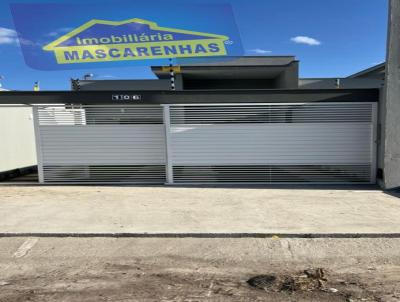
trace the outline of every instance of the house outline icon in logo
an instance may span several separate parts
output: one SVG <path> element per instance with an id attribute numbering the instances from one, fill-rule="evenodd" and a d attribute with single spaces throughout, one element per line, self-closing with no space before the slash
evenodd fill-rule
<path id="1" fill-rule="evenodd" d="M 58 64 L 87 63 L 132 60 L 140 60 L 174 58 L 206 57 L 215 56 L 227 56 L 226 44 L 229 40 L 229 36 L 171 28 L 161 27 L 153 22 L 136 18 L 123 21 L 111 21 L 94 19 L 75 29 L 43 47 L 44 51 L 53 51 Z"/>

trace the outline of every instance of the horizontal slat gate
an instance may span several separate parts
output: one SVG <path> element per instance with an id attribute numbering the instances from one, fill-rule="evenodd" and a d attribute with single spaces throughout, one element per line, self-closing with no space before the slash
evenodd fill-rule
<path id="1" fill-rule="evenodd" d="M 87 106 L 74 107 L 58 106 L 38 106 L 34 108 L 36 137 L 39 159 L 39 174 L 42 182 L 53 183 L 222 183 L 375 183 L 376 131 L 376 103 L 356 103 L 252 104 L 143 105 Z"/>
<path id="2" fill-rule="evenodd" d="M 174 183 L 348 183 L 367 183 L 374 182 L 374 156 L 374 132 L 376 127 L 375 118 L 376 114 L 375 103 L 313 103 L 311 104 L 272 104 L 242 105 L 238 104 L 222 105 L 177 105 L 169 106 L 170 119 L 169 138 L 169 152 L 171 171 Z"/>
<path id="3" fill-rule="evenodd" d="M 42 181 L 49 183 L 55 182 L 66 183 L 165 183 L 165 131 L 163 123 L 162 106 L 88 106 L 76 108 L 68 108 L 59 106 L 53 107 L 35 107 L 35 114 L 38 142 L 40 146 Z"/>

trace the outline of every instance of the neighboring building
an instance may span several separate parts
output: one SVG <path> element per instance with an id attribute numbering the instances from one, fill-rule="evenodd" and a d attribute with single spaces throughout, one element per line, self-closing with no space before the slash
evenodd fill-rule
<path id="1" fill-rule="evenodd" d="M 385 75 L 386 65 L 385 63 L 381 63 L 372 67 L 359 72 L 352 75 L 347 78 L 349 78 L 355 79 L 353 78 L 364 79 L 376 79 L 382 82 L 382 84 L 385 80 Z"/>
<path id="2" fill-rule="evenodd" d="M 33 167 L 37 165 L 36 153 L 35 150 L 35 138 L 33 124 L 32 108 L 28 107 L 5 107 L 0 104 L 0 180 L 11 177 L 20 175 L 24 173 L 24 171 L 31 171 Z M 0 88 L 0 96 L 7 91 L 6 89 Z"/>
<path id="3" fill-rule="evenodd" d="M 383 102 L 379 95 L 382 81 L 373 71 L 370 78 L 366 72 L 347 78 L 337 79 L 298 79 L 299 62 L 292 56 L 280 57 L 242 57 L 220 63 L 189 64 L 173 67 L 174 81 L 171 80 L 171 68 L 167 66 L 152 67 L 157 80 L 72 80 L 72 92 L 9 93 L 0 98 L 1 103 L 21 101 L 32 104 L 43 104 L 34 108 L 39 156 L 39 174 L 41 183 L 167 183 L 171 184 L 206 183 L 326 183 L 330 184 L 355 183 L 375 183 L 384 177 L 381 154 L 379 105 Z M 170 90 L 172 82 L 176 90 Z"/>
<path id="4" fill-rule="evenodd" d="M 337 88 L 346 89 L 374 88 L 379 88 L 383 87 L 385 78 L 385 65 L 386 64 L 382 63 L 352 75 L 345 78 L 305 78 L 299 80 L 299 87 L 303 89 L 333 89 Z"/>

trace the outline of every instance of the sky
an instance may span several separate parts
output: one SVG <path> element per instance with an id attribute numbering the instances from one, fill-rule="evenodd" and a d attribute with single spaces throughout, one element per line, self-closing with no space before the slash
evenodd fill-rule
<path id="1" fill-rule="evenodd" d="M 343 77 L 385 61 L 387 30 L 387 0 L 244 0 L 208 0 L 207 3 L 230 3 L 240 35 L 245 55 L 264 55 L 273 56 L 294 55 L 300 62 L 300 76 L 309 78 L 324 77 Z M 90 73 L 94 74 L 94 79 L 102 80 L 123 79 L 144 79 L 155 78 L 148 66 L 113 67 L 109 68 L 86 68 L 70 70 L 46 71 L 34 70 L 26 65 L 15 32 L 15 27 L 9 6 L 14 1 L 0 0 L 0 76 L 5 77 L 0 82 L 4 88 L 15 90 L 32 90 L 35 81 L 40 81 L 40 90 L 70 90 L 70 78 L 82 78 L 84 74 Z M 83 1 L 68 0 L 53 1 L 53 3 L 70 3 L 78 5 Z M 110 12 L 110 19 L 119 20 L 116 12 Z M 36 1 L 26 0 L 18 0 L 18 3 L 41 3 Z M 200 0 L 186 0 L 187 3 L 205 3 Z M 100 1 L 84 0 L 85 4 L 95 4 Z M 142 17 L 136 11 L 131 18 Z M 168 1 L 173 9 L 173 2 Z M 111 1 L 116 5 L 118 0 Z M 125 19 L 126 13 L 120 19 Z M 80 14 L 86 13 L 82 10 Z"/>

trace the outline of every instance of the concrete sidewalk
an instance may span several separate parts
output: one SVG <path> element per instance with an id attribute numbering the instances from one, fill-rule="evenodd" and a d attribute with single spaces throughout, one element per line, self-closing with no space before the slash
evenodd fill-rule
<path id="1" fill-rule="evenodd" d="M 0 186 L 0 234 L 116 234 L 228 234 L 314 234 L 400 234 L 400 198 L 367 187 L 334 189 L 289 188 L 278 189 L 260 188 L 222 188 L 156 187 L 144 186 L 136 187 L 86 186 Z"/>

